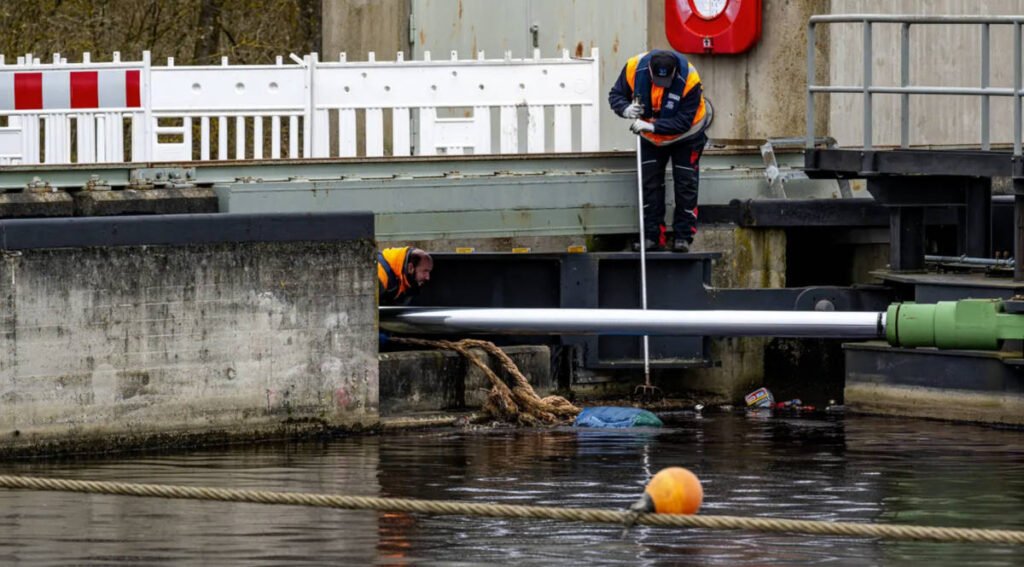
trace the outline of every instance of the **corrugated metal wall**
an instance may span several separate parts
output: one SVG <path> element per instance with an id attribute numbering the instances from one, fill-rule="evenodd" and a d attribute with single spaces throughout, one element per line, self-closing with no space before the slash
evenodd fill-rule
<path id="1" fill-rule="evenodd" d="M 542 57 L 558 57 L 565 48 L 574 56 L 588 57 L 593 47 L 600 49 L 601 82 L 604 92 L 611 87 L 627 58 L 646 49 L 647 27 L 647 7 L 645 2 L 604 0 L 412 0 L 412 46 L 415 59 L 421 59 L 424 51 L 430 51 L 434 58 L 447 57 L 450 50 L 457 50 L 461 58 L 474 57 L 477 51 L 484 50 L 488 58 L 499 57 L 507 50 L 516 58 L 533 56 L 534 36 Z M 628 131 L 628 121 L 613 115 L 602 96 L 601 129 L 602 149 L 634 148 L 634 138 Z M 530 31 L 535 24 L 536 34 Z"/>
<path id="2" fill-rule="evenodd" d="M 544 57 L 557 56 L 563 48 L 585 57 L 595 45 L 601 50 L 602 86 L 609 89 L 627 58 L 648 48 L 668 48 L 664 27 L 665 0 L 408 0 L 325 0 L 325 52 L 331 54 L 343 50 L 358 54 L 371 44 L 381 51 L 379 32 L 354 36 L 343 31 L 351 27 L 410 31 L 411 49 L 417 59 L 427 49 L 444 58 L 454 48 L 464 57 L 484 49 L 490 58 L 510 49 L 514 57 L 530 56 L 534 44 L 530 26 L 537 24 L 536 42 Z M 690 56 L 700 73 L 707 93 L 716 105 L 716 121 L 710 133 L 713 138 L 752 139 L 805 135 L 806 25 L 810 15 L 824 13 L 955 14 L 1024 14 L 1024 0 L 827 0 L 763 0 L 761 42 L 742 55 Z M 912 27 L 912 84 L 980 85 L 980 30 L 970 27 Z M 911 144 L 977 143 L 980 139 L 980 101 L 977 97 L 917 96 L 911 98 Z M 843 24 L 819 34 L 819 82 L 856 85 L 861 78 L 863 45 L 860 26 Z M 862 103 L 856 95 L 818 95 L 817 135 L 832 135 L 844 146 L 860 146 L 862 137 Z M 876 82 L 899 84 L 898 24 L 875 29 L 873 71 Z M 899 95 L 874 96 L 874 144 L 896 144 L 899 140 Z M 991 38 L 991 85 L 1009 87 L 1013 71 L 1009 27 L 993 27 Z M 634 141 L 624 120 L 612 115 L 602 99 L 601 149 L 632 149 Z M 993 142 L 1011 142 L 1012 106 L 1008 99 L 994 99 L 991 104 Z M 409 6 L 412 23 L 399 19 L 402 6 Z M 379 6 L 392 6 L 392 13 L 385 14 Z M 396 34 L 386 33 L 389 46 Z M 364 18 L 377 19 L 372 27 Z M 393 49 L 410 49 L 406 43 Z"/>
<path id="3" fill-rule="evenodd" d="M 980 86 L 981 31 L 979 26 L 924 25 L 911 27 L 911 85 Z M 945 144 L 978 143 L 980 139 L 981 98 L 960 96 L 919 95 L 911 97 L 910 128 L 912 144 Z M 831 13 L 871 13 L 937 15 L 1024 15 L 1024 1 L 1016 0 L 902 0 L 898 2 L 882 2 L 875 0 L 831 0 Z M 851 24 L 832 24 L 831 29 L 831 55 L 830 78 L 832 84 L 862 84 L 863 26 Z M 900 77 L 899 24 L 876 24 L 873 28 L 873 82 L 888 85 L 898 85 Z M 831 133 L 842 145 L 860 146 L 862 142 L 862 97 L 854 95 L 831 95 L 830 112 Z M 1013 74 L 1012 26 L 991 26 L 991 85 L 995 87 L 1011 87 Z M 874 95 L 873 139 L 875 144 L 899 144 L 899 95 Z M 991 101 L 991 138 L 993 142 L 1012 142 L 1012 105 L 1010 99 L 1001 96 Z"/>

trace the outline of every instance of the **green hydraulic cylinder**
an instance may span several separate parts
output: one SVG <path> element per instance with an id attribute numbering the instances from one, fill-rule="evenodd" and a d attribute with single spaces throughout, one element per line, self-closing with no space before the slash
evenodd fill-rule
<path id="1" fill-rule="evenodd" d="M 890 345 L 904 347 L 936 347 L 946 349 L 998 350 L 1003 340 L 1024 339 L 1024 315 L 1005 313 L 1002 299 L 966 299 L 952 302 L 939 302 L 935 304 L 899 303 L 889 306 L 886 316 L 886 337 Z"/>

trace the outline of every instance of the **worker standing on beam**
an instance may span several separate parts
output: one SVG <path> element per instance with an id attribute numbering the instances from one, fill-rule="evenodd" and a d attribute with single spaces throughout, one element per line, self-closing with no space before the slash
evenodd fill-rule
<path id="1" fill-rule="evenodd" d="M 673 165 L 675 208 L 672 225 L 673 233 L 672 252 L 688 252 L 697 231 L 699 164 L 707 139 L 705 132 L 712 120 L 712 107 L 705 99 L 699 75 L 693 65 L 682 55 L 670 50 L 652 50 L 629 59 L 609 93 L 609 102 L 612 110 L 622 117 L 634 120 L 629 129 L 641 137 L 640 149 L 644 215 L 644 246 L 646 250 L 661 250 L 666 246 L 665 224 L 665 168 L 670 158 Z M 639 240 L 632 246 L 638 252 L 641 244 Z"/>
<path id="2" fill-rule="evenodd" d="M 433 263 L 431 256 L 423 250 L 413 247 L 398 247 L 385 249 L 377 254 L 377 268 L 379 283 L 379 304 L 386 306 L 407 305 L 412 299 L 430 279 Z"/>

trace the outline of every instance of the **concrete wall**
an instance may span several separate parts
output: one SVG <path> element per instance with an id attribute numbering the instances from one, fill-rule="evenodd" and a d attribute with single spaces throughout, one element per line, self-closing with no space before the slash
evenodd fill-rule
<path id="1" fill-rule="evenodd" d="M 723 256 L 713 269 L 712 286 L 725 288 L 780 288 L 786 286 L 786 235 L 783 229 L 747 229 L 728 226 L 704 226 L 694 241 L 694 251 L 721 251 Z M 683 381 L 674 381 L 683 385 L 706 403 L 737 403 L 744 395 L 764 383 L 764 366 L 765 348 L 770 339 L 758 337 L 733 337 L 712 340 L 711 358 L 721 364 L 712 368 L 683 371 Z"/>
<path id="2" fill-rule="evenodd" d="M 72 450 L 117 444 L 173 443 L 196 435 L 255 436 L 376 422 L 378 402 L 376 303 L 372 239 L 343 242 L 270 242 L 167 246 L 42 249 L 3 253 L 0 269 L 0 452 L 54 446 Z"/>
<path id="3" fill-rule="evenodd" d="M 385 416 L 423 412 L 435 412 L 447 410 L 479 409 L 483 404 L 492 385 L 482 370 L 471 364 L 460 354 L 453 351 L 436 350 L 430 351 L 417 350 L 381 353 L 380 358 L 380 413 Z M 550 348 L 539 344 L 502 347 L 541 397 L 548 395 L 555 389 L 551 373 Z M 481 349 L 470 350 L 500 376 L 504 374 L 499 361 Z"/>

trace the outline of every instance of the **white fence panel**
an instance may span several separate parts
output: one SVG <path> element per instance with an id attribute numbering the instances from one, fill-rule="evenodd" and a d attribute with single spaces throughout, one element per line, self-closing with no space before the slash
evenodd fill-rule
<path id="1" fill-rule="evenodd" d="M 499 153 L 519 153 L 518 110 L 523 108 L 528 116 L 525 145 L 528 152 L 571 151 L 564 143 L 557 149 L 545 141 L 544 108 L 579 107 L 581 119 L 579 126 L 581 149 L 596 149 L 598 140 L 583 136 L 584 132 L 597 131 L 599 118 L 596 109 L 599 102 L 598 53 L 594 50 L 590 59 L 572 59 L 566 52 L 558 59 L 512 59 L 507 53 L 504 59 L 486 60 L 481 52 L 475 60 L 459 60 L 454 52 L 448 61 L 431 61 L 427 52 L 423 61 L 405 61 L 402 55 L 394 62 L 377 62 L 371 56 L 368 62 L 350 62 L 342 55 L 339 62 L 314 62 L 313 103 L 315 109 L 339 112 L 378 109 L 418 109 L 418 145 L 415 154 L 432 155 L 439 153 L 491 153 L 491 108 L 501 108 Z M 375 143 L 384 136 L 383 125 L 368 113 L 364 126 L 366 139 Z M 559 122 L 559 127 L 570 129 L 569 133 L 554 133 L 558 140 L 572 140 L 571 112 L 568 121 Z M 350 156 L 351 144 L 339 137 L 337 155 Z M 324 146 L 313 148 L 318 154 L 328 149 L 330 143 L 318 138 Z M 392 139 L 392 155 L 404 155 L 396 147 Z M 376 155 L 368 145 L 367 155 Z M 467 139 L 467 130 L 475 133 Z M 339 128 L 339 136 L 346 133 Z"/>
<path id="2" fill-rule="evenodd" d="M 262 159 L 264 141 L 261 121 L 265 118 L 303 117 L 309 96 L 306 68 L 299 65 L 286 65 L 279 59 L 277 65 L 237 66 L 174 66 L 172 61 L 165 67 L 152 67 L 150 71 L 152 84 L 150 96 L 152 118 L 156 129 L 162 119 L 198 118 L 201 133 L 198 150 L 200 160 L 209 160 L 215 152 L 216 160 L 238 159 Z M 155 135 L 152 143 L 154 160 L 185 161 L 193 159 L 196 148 L 183 146 L 177 137 L 172 142 Z M 280 147 L 282 131 L 271 128 L 271 135 L 278 138 L 271 141 L 271 147 Z M 216 137 L 210 137 L 209 122 L 212 117 L 217 123 Z M 252 141 L 251 149 L 249 144 L 250 132 Z"/>
<path id="3" fill-rule="evenodd" d="M 482 52 L 473 60 L 459 60 L 453 51 L 449 60 L 431 61 L 428 52 L 423 61 L 375 61 L 372 52 L 367 62 L 319 62 L 316 53 L 285 65 L 280 56 L 275 65 L 230 66 L 225 59 L 220 66 L 152 66 L 147 52 L 139 62 L 122 62 L 116 52 L 111 63 L 93 63 L 85 53 L 81 63 L 69 63 L 58 55 L 45 65 L 29 53 L 10 66 L 0 56 L 0 117 L 5 117 L 8 125 L 0 127 L 0 165 L 46 163 L 106 163 L 126 161 L 190 161 L 299 158 L 305 157 L 463 154 L 569 152 L 578 138 L 580 151 L 597 149 L 599 95 L 597 50 L 589 59 L 556 58 L 504 59 L 486 60 Z"/>
<path id="4" fill-rule="evenodd" d="M 0 165 L 9 165 L 22 163 L 24 158 L 21 121 L 21 117 L 8 117 L 8 126 L 4 127 L 0 127 Z"/>

